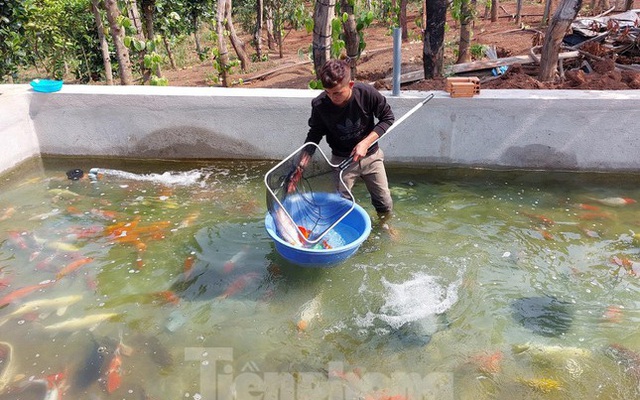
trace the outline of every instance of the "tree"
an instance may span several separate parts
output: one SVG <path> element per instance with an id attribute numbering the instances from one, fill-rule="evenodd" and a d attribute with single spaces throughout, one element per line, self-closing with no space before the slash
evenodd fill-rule
<path id="1" fill-rule="evenodd" d="M 9 83 L 13 82 L 14 77 L 17 73 L 19 67 L 33 62 L 32 54 L 26 45 L 25 31 L 24 26 L 28 23 L 27 11 L 22 1 L 0 0 L 0 39 L 0 74 L 0 82 L 4 77 L 8 77 Z"/>
<path id="2" fill-rule="evenodd" d="M 424 30 L 423 39 L 423 60 L 424 78 L 427 79 L 443 76 L 444 72 L 444 41 L 446 17 L 447 5 L 447 0 L 426 0 L 427 22 Z"/>
<path id="3" fill-rule="evenodd" d="M 319 73 L 321 68 L 330 57 L 332 32 L 332 21 L 334 17 L 335 9 L 335 0 L 316 0 L 314 10 L 313 43 L 312 47 L 313 51 L 313 60 L 317 78 L 319 79 Z"/>
<path id="4" fill-rule="evenodd" d="M 456 63 L 466 63 L 471 61 L 470 49 L 471 35 L 471 28 L 474 14 L 474 10 L 469 0 L 460 0 L 460 12 L 459 16 L 460 24 L 460 36 L 458 50 L 458 58 Z"/>
<path id="5" fill-rule="evenodd" d="M 120 79 L 123 85 L 129 85 L 133 84 L 133 77 L 130 58 L 128 49 L 124 43 L 124 28 L 118 24 L 118 20 L 121 16 L 121 14 L 117 4 L 117 0 L 104 0 L 104 4 L 112 38 L 115 46 L 118 63 Z"/>
<path id="6" fill-rule="evenodd" d="M 105 76 L 107 85 L 113 85 L 113 75 L 108 43 L 104 34 L 104 28 L 102 18 L 100 11 L 100 0 L 91 0 L 92 4 L 92 10 L 96 23 L 96 27 L 100 43 L 102 56 L 105 72 Z"/>
<path id="7" fill-rule="evenodd" d="M 246 72 L 249 63 L 249 59 L 246 53 L 244 43 L 237 35 L 234 26 L 232 18 L 232 0 L 217 0 L 224 2 L 225 12 L 225 25 L 230 37 L 231 43 L 240 61 L 241 69 Z"/>
<path id="8" fill-rule="evenodd" d="M 575 19 L 582 5 L 582 0 L 563 0 L 554 14 L 551 22 L 546 31 L 543 45 L 541 55 L 540 69 L 538 79 L 543 82 L 554 81 L 557 69 L 558 56 L 562 40 L 571 24 Z"/>
<path id="9" fill-rule="evenodd" d="M 351 0 L 341 0 L 340 7 L 342 13 L 342 24 L 344 32 L 345 50 L 346 48 L 347 59 L 351 68 L 351 76 L 355 78 L 356 74 L 356 61 L 359 56 L 359 42 L 357 33 L 356 22 L 354 14 L 354 7 Z"/>

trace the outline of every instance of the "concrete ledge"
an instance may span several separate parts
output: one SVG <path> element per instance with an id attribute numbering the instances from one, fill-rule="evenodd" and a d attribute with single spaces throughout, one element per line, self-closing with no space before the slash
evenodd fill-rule
<path id="1" fill-rule="evenodd" d="M 36 154 L 75 156 L 103 156 L 176 159 L 238 158 L 243 159 L 282 159 L 300 146 L 306 134 L 311 100 L 319 91 L 286 89 L 204 88 L 177 87 L 64 85 L 61 91 L 49 94 L 33 92 L 28 85 L 0 85 L 0 138 L 11 145 L 0 147 L 0 172 Z M 389 163 L 434 166 L 461 166 L 609 171 L 614 170 L 640 170 L 639 140 L 634 133 L 640 109 L 640 91 L 483 90 L 474 98 L 450 98 L 446 92 L 434 91 L 435 97 L 380 142 Z M 426 96 L 427 92 L 404 91 L 398 98 L 386 94 L 398 118 Z"/>

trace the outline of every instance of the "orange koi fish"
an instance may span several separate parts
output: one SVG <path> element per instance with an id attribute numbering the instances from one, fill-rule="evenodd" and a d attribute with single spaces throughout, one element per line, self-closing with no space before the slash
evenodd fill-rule
<path id="1" fill-rule="evenodd" d="M 170 290 L 165 290 L 167 291 L 162 291 L 154 293 L 153 297 L 157 300 L 164 303 L 175 304 L 173 305 L 180 303 L 180 299 L 178 295 L 174 292 Z"/>
<path id="2" fill-rule="evenodd" d="M 499 350 L 491 353 L 483 353 L 474 355 L 470 358 L 470 362 L 477 366 L 478 370 L 485 373 L 491 373 L 491 374 L 500 372 L 501 368 L 501 364 L 503 357 L 503 352 Z"/>
<path id="3" fill-rule="evenodd" d="M 537 229 L 537 230 L 542 236 L 545 240 L 555 240 L 555 238 L 551 233 L 544 229 Z"/>
<path id="4" fill-rule="evenodd" d="M 612 218 L 611 214 L 604 212 L 592 212 L 590 213 L 584 213 L 578 216 L 579 219 L 584 220 L 607 220 Z"/>
<path id="5" fill-rule="evenodd" d="M 578 206 L 579 209 L 590 211 L 599 211 L 600 209 L 600 207 L 593 205 L 583 203 L 579 203 Z"/>
<path id="6" fill-rule="evenodd" d="M 56 281 L 46 281 L 33 285 L 23 287 L 12 292 L 8 294 L 0 299 L 0 308 L 5 306 L 16 300 L 24 297 L 33 292 L 48 286 L 52 285 Z"/>
<path id="7" fill-rule="evenodd" d="M 524 215 L 528 217 L 532 220 L 537 221 L 547 226 L 555 225 L 555 221 L 543 215 L 531 214 L 532 213 L 523 212 L 523 216 Z"/>
<path id="8" fill-rule="evenodd" d="M 110 394 L 119 388 L 121 384 L 121 371 L 122 361 L 120 353 L 120 345 L 118 345 L 111 360 L 106 373 L 107 377 L 106 382 L 106 391 Z"/>
<path id="9" fill-rule="evenodd" d="M 253 280 L 260 276 L 260 274 L 256 272 L 250 272 L 239 277 L 228 286 L 227 288 L 218 298 L 224 299 L 234 295 L 243 289 Z"/>
<path id="10" fill-rule="evenodd" d="M 93 261 L 94 259 L 90 257 L 86 257 L 72 262 L 58 272 L 56 276 L 56 280 L 58 280 L 67 275 L 75 271 L 81 267 L 82 266 Z"/>
<path id="11" fill-rule="evenodd" d="M 189 278 L 191 275 L 196 259 L 196 257 L 192 255 L 189 256 L 185 258 L 184 264 L 183 275 L 185 280 Z"/>

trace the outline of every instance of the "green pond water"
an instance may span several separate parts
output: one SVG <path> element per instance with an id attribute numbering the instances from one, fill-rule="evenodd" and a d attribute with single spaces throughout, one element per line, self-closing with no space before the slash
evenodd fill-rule
<path id="1" fill-rule="evenodd" d="M 639 204 L 620 198 L 640 199 L 640 175 L 451 169 L 388 168 L 396 214 L 385 225 L 378 220 L 362 183 L 355 187 L 354 196 L 372 217 L 373 231 L 354 256 L 334 268 L 300 268 L 280 258 L 263 226 L 266 211 L 263 175 L 276 163 L 243 161 L 155 162 L 45 158 L 18 172 L 3 175 L 0 184 L 0 306 L 0 383 L 8 400 L 31 382 L 61 372 L 65 377 L 50 388 L 74 399 L 276 399 L 385 399 L 470 399 L 634 399 L 640 397 L 639 270 L 636 231 L 640 232 Z M 96 167 L 125 171 L 135 175 L 106 174 L 96 181 L 66 179 L 68 169 Z M 117 355 L 120 367 L 111 362 Z"/>

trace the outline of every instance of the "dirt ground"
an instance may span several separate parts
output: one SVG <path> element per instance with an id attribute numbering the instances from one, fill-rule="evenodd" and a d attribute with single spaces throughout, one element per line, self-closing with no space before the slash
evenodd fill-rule
<path id="1" fill-rule="evenodd" d="M 598 60 L 581 57 L 564 61 L 564 79 L 558 78 L 553 82 L 541 82 L 536 79 L 538 68 L 536 64 L 512 65 L 502 76 L 492 77 L 490 69 L 470 72 L 464 75 L 480 77 L 482 89 L 586 89 L 615 90 L 640 88 L 640 73 L 616 68 L 613 59 Z M 270 50 L 268 61 L 251 64 L 244 74 L 237 68 L 233 72 L 232 79 L 235 85 L 250 88 L 294 88 L 305 89 L 314 77 L 312 64 L 307 55 L 313 38 L 303 30 L 289 32 L 284 42 L 282 59 L 276 49 Z M 499 58 L 529 54 L 531 48 L 545 30 L 540 26 L 544 9 L 544 2 L 524 3 L 521 26 L 517 26 L 512 16 L 515 11 L 515 2 L 502 2 L 499 21 L 493 23 L 478 16 L 473 29 L 473 43 L 495 46 Z M 390 79 L 393 69 L 393 39 L 388 27 L 375 23 L 365 30 L 366 49 L 357 64 L 357 80 L 374 83 L 378 89 L 391 89 Z M 409 10 L 409 40 L 401 45 L 402 73 L 422 70 L 422 32 L 414 23 L 418 15 L 417 10 Z M 209 61 L 181 69 L 163 71 L 171 86 L 210 86 L 213 69 Z M 402 90 L 444 90 L 445 79 L 408 81 L 402 85 Z M 445 43 L 457 43 L 457 24 L 449 20 Z M 455 61 L 454 54 L 457 45 L 452 44 L 445 47 L 445 64 L 451 64 Z M 594 71 L 588 74 L 578 68 L 587 60 Z M 248 36 L 244 43 L 250 55 L 256 52 L 250 47 Z M 636 0 L 635 8 L 640 7 L 640 0 Z M 640 60 L 632 60 L 637 64 Z"/>

